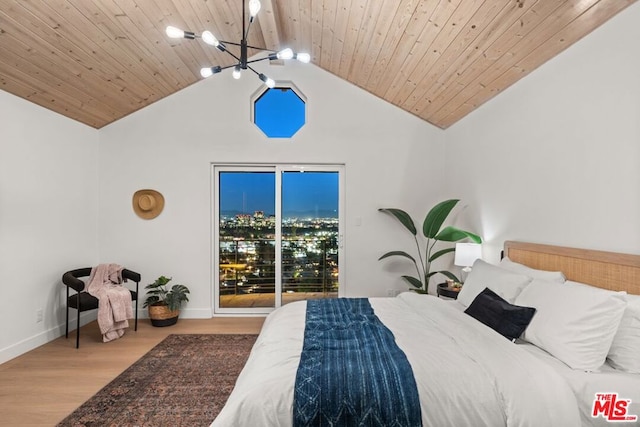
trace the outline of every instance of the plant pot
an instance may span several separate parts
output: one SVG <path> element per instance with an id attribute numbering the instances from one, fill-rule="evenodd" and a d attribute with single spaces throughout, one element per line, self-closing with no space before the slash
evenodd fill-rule
<path id="1" fill-rule="evenodd" d="M 179 310 L 170 310 L 167 305 L 150 305 L 148 308 L 149 316 L 152 325 L 157 327 L 161 327 L 173 325 L 177 323 L 179 314 Z"/>

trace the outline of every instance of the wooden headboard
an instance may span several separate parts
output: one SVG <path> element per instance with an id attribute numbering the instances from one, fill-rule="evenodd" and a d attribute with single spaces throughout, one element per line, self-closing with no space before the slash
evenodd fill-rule
<path id="1" fill-rule="evenodd" d="M 618 291 L 625 291 L 631 294 L 640 294 L 640 255 L 635 255 L 564 247 L 513 241 L 505 241 L 504 246 L 504 255 L 513 261 L 523 264 L 536 269 L 552 271 L 562 271 L 568 280 L 584 283 L 601 288 Z"/>

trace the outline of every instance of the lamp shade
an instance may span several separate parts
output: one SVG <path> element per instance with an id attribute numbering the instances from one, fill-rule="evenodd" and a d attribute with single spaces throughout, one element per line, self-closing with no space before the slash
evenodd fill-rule
<path id="1" fill-rule="evenodd" d="M 455 252 L 454 264 L 458 266 L 467 267 L 472 266 L 475 261 L 476 260 L 482 257 L 482 245 L 477 243 L 456 243 Z"/>

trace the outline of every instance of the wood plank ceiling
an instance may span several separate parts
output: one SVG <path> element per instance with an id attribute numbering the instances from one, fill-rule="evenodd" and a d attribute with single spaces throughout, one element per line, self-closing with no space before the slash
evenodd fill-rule
<path id="1" fill-rule="evenodd" d="M 314 64 L 441 128 L 448 127 L 602 24 L 636 0 L 262 0 L 262 9 L 249 34 L 249 44 L 277 50 L 286 47 L 309 52 Z M 240 41 L 242 28 L 242 0 L 0 0 L 0 87 L 6 91 L 93 127 L 100 128 L 200 80 L 199 68 L 214 65 L 231 65 L 233 58 L 200 42 L 167 39 L 164 31 L 167 24 L 199 32 L 209 29 L 221 40 Z"/>

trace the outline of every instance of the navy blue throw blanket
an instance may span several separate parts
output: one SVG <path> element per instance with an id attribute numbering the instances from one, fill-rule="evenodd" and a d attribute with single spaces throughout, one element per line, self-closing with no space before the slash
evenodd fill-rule
<path id="1" fill-rule="evenodd" d="M 293 426 L 384 426 L 388 427 L 421 426 L 421 413 L 417 388 L 412 369 L 404 353 L 396 344 L 393 334 L 376 316 L 368 300 L 364 298 L 340 298 L 307 301 L 306 321 L 303 348 L 295 382 Z"/>

